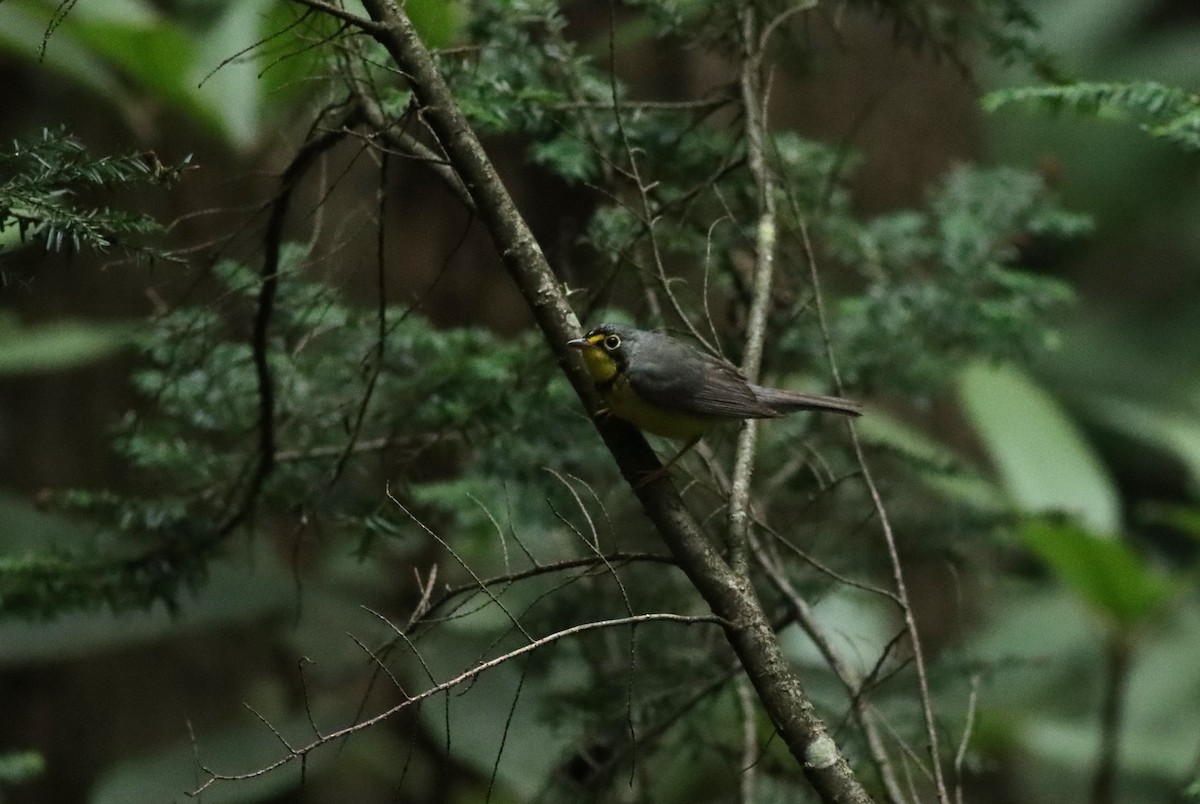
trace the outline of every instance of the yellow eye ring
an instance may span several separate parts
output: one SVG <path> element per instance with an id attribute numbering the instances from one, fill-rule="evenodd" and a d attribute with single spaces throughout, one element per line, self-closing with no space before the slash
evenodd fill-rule
<path id="1" fill-rule="evenodd" d="M 616 351 L 621 345 L 621 338 L 615 334 L 611 334 L 604 338 L 603 345 L 609 351 Z"/>

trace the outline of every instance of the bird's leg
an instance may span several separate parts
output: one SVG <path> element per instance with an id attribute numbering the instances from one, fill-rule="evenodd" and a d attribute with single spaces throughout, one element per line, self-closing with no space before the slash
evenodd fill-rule
<path id="1" fill-rule="evenodd" d="M 634 488 L 640 488 L 666 475 L 671 467 L 700 441 L 701 436 L 697 435 L 691 439 L 668 461 L 657 469 L 649 471 L 640 479 Z"/>

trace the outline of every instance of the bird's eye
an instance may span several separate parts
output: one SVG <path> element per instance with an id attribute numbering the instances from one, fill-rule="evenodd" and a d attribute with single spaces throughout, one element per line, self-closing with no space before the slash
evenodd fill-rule
<path id="1" fill-rule="evenodd" d="M 621 338 L 615 334 L 609 334 L 604 340 L 604 345 L 607 350 L 614 351 L 620 347 L 621 343 Z"/>

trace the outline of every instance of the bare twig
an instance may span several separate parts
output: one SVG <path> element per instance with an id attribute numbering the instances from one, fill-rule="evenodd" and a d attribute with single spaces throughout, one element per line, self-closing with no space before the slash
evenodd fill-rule
<path id="1" fill-rule="evenodd" d="M 621 105 L 618 100 L 616 82 L 616 17 L 615 4 L 610 2 L 609 15 L 609 49 L 614 68 L 610 72 L 610 91 L 614 121 L 629 164 L 629 170 L 624 172 L 634 183 L 641 207 L 641 218 L 647 233 L 658 280 L 663 292 L 667 298 L 675 315 L 688 330 L 690 334 L 712 352 L 717 348 L 708 342 L 686 315 L 673 290 L 663 262 L 656 229 L 657 214 L 652 209 L 649 192 L 653 188 L 644 182 L 640 171 L 636 150 L 632 145 L 624 125 Z M 652 305 L 657 306 L 654 295 L 650 293 L 648 300 Z M 661 310 L 655 316 L 661 319 Z"/>
<path id="2" fill-rule="evenodd" d="M 414 523 L 446 550 L 472 577 L 478 587 L 505 615 L 513 626 L 523 634 L 527 640 L 533 640 L 518 619 L 513 615 L 499 598 L 493 594 L 488 586 L 484 585 L 482 580 L 453 547 L 430 528 L 408 508 L 388 489 L 386 493 L 388 498 Z"/>
<path id="3" fill-rule="evenodd" d="M 424 618 L 431 608 L 430 602 L 437 575 L 437 563 L 431 565 L 426 581 L 422 582 L 419 570 L 414 566 L 413 573 L 418 587 L 421 591 L 421 595 L 410 616 L 403 630 L 411 630 L 417 622 Z"/>
<path id="4" fill-rule="evenodd" d="M 752 689 L 744 678 L 740 678 L 736 685 L 737 698 L 739 706 L 739 712 L 742 722 L 742 748 L 740 784 L 740 801 L 744 804 L 754 804 L 755 800 L 756 765 L 758 760 L 759 752 L 756 723 L 756 710 Z"/>
<path id="5" fill-rule="evenodd" d="M 291 0 L 294 2 L 348 23 L 367 33 L 378 33 L 381 29 L 380 23 L 347 11 L 339 5 L 321 0 Z"/>
<path id="6" fill-rule="evenodd" d="M 667 613 L 652 613 L 586 623 L 561 630 L 537 639 L 494 658 L 477 664 L 459 674 L 399 703 L 372 717 L 328 733 L 300 747 L 292 747 L 266 719 L 254 712 L 272 731 L 285 747 L 287 753 L 276 761 L 248 772 L 224 775 L 202 767 L 210 778 L 188 794 L 193 797 L 201 794 L 217 782 L 246 780 L 261 777 L 295 760 L 302 758 L 323 745 L 369 728 L 394 716 L 400 712 L 427 699 L 459 686 L 500 665 L 564 639 L 595 630 L 652 622 L 673 622 L 687 625 L 700 624 L 712 624 L 729 627 L 729 623 L 715 616 L 689 616 Z"/>
<path id="7" fill-rule="evenodd" d="M 355 417 L 343 450 L 336 461 L 329 478 L 328 486 L 332 487 L 342 475 L 361 435 L 363 425 L 375 391 L 385 356 L 387 337 L 387 310 L 386 255 L 385 241 L 387 226 L 388 154 L 384 151 L 379 160 L 379 180 L 376 190 L 376 306 L 377 331 L 375 344 L 372 350 L 367 384 L 356 410 Z"/>
<path id="8" fill-rule="evenodd" d="M 753 4 L 745 4 L 739 12 L 743 48 L 740 81 L 742 113 L 749 167 L 756 186 L 759 217 L 756 226 L 756 262 L 751 303 L 747 324 L 746 344 L 741 367 L 743 373 L 752 382 L 757 380 L 761 367 L 773 275 L 777 235 L 777 217 L 774 174 L 766 160 L 766 112 L 769 90 L 764 91 L 761 73 L 761 54 L 756 12 Z M 739 435 L 729 501 L 729 529 L 727 547 L 730 563 L 736 574 L 748 574 L 747 540 L 749 528 L 750 481 L 756 449 L 757 422 L 748 419 Z"/>
<path id="9" fill-rule="evenodd" d="M 922 646 L 914 613 L 911 604 L 895 538 L 889 516 L 871 472 L 854 421 L 846 421 L 853 448 L 862 474 L 862 478 L 874 506 L 888 553 L 896 595 L 901 607 L 915 666 L 932 767 L 932 774 L 940 804 L 951 804 L 941 765 L 938 733 L 934 716 Z M 838 394 L 844 392 L 832 346 L 815 254 L 805 220 L 798 221 L 806 258 L 808 262 L 820 328 L 822 333 L 826 355 Z"/>
<path id="10" fill-rule="evenodd" d="M 964 804 L 963 791 L 963 769 L 967 752 L 974 729 L 980 677 L 977 672 L 970 677 L 970 690 L 967 707 L 966 720 L 954 761 L 955 787 L 955 804 Z"/>
<path id="11" fill-rule="evenodd" d="M 847 664 L 835 649 L 832 641 L 817 621 L 810 607 L 793 585 L 777 562 L 751 536 L 750 547 L 756 560 L 771 581 L 789 604 L 793 617 L 821 654 L 827 664 L 849 693 L 852 714 L 866 740 L 870 755 L 882 782 L 889 801 L 898 804 L 906 800 L 897 779 L 881 735 L 862 689 L 863 677 Z"/>
<path id="12" fill-rule="evenodd" d="M 356 76 L 350 82 L 351 89 L 366 121 L 374 132 L 373 136 L 383 139 L 402 157 L 422 161 L 468 209 L 474 211 L 474 200 L 467 191 L 455 170 L 443 156 L 387 119 L 373 95 L 366 91 L 366 79 Z"/>
<path id="13" fill-rule="evenodd" d="M 491 587 L 510 584 L 523 579 L 579 568 L 597 568 L 602 565 L 610 571 L 617 565 L 639 561 L 668 564 L 674 564 L 674 560 L 669 556 L 651 553 L 636 553 L 619 552 L 603 555 L 592 555 L 545 564 L 538 564 L 526 569 L 503 574 L 447 589 L 438 599 L 429 604 L 425 613 L 426 617 L 454 598 L 469 593 L 478 593 L 481 586 Z"/>
<path id="14" fill-rule="evenodd" d="M 276 464 L 275 386 L 269 360 L 269 335 L 279 283 L 283 228 L 293 193 L 299 181 L 319 156 L 342 140 L 342 131 L 327 131 L 319 134 L 314 123 L 308 140 L 288 165 L 280 180 L 280 192 L 271 206 L 264 236 L 264 256 L 259 277 L 260 284 L 253 322 L 251 344 L 258 395 L 258 455 L 243 497 L 234 511 L 215 535 L 213 541 L 220 541 L 249 519 L 262 489 Z M 353 120 L 348 115 L 341 123 L 348 126 Z"/>

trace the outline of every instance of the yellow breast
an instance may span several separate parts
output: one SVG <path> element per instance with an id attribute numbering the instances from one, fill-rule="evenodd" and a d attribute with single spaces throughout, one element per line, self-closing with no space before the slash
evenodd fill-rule
<path id="1" fill-rule="evenodd" d="M 718 423 L 720 418 L 687 413 L 658 406 L 644 400 L 634 391 L 626 377 L 618 376 L 612 384 L 600 393 L 610 413 L 632 423 L 644 431 L 672 439 L 689 440 L 701 436 Z"/>

